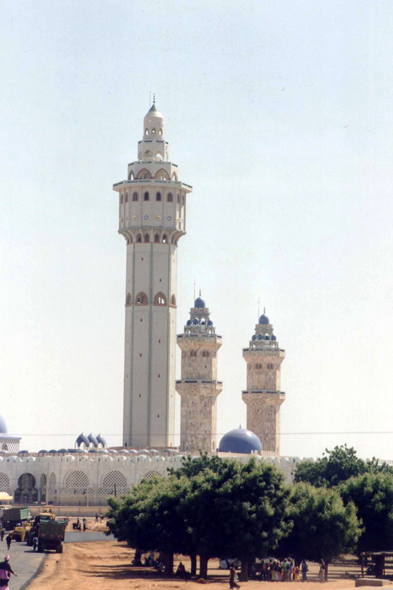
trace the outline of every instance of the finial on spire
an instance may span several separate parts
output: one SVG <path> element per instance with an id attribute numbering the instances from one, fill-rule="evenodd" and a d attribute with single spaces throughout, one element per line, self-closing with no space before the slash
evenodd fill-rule
<path id="1" fill-rule="evenodd" d="M 199 297 L 201 297 L 201 288 L 199 291 Z"/>
<path id="2" fill-rule="evenodd" d="M 155 105 L 156 100 L 155 95 L 155 93 L 153 93 L 153 104 Z"/>
<path id="3" fill-rule="evenodd" d="M 264 306 L 264 313 L 263 311 L 264 315 L 266 312 L 266 308 Z"/>

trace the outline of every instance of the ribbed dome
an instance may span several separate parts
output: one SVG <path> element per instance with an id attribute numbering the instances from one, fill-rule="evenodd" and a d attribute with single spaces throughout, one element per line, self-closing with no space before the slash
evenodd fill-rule
<path id="1" fill-rule="evenodd" d="M 98 442 L 97 440 L 92 433 L 90 433 L 87 438 L 88 438 L 88 440 L 95 446 L 93 447 L 98 447 Z"/>
<path id="2" fill-rule="evenodd" d="M 78 436 L 78 437 L 76 440 L 76 444 L 79 448 L 83 442 L 86 446 L 89 446 L 89 441 L 87 437 L 85 436 L 83 432 Z"/>
<path id="3" fill-rule="evenodd" d="M 208 320 L 208 326 L 212 326 L 213 325 L 213 321 L 212 320 Z"/>
<path id="4" fill-rule="evenodd" d="M 259 319 L 259 324 L 266 325 L 267 325 L 271 322 L 269 322 L 269 318 L 264 314 L 262 314 Z"/>
<path id="5" fill-rule="evenodd" d="M 100 434 L 98 434 L 96 438 L 98 443 L 102 444 L 105 448 L 106 446 L 106 441 L 102 435 Z"/>
<path id="6" fill-rule="evenodd" d="M 227 452 L 245 454 L 249 454 L 253 451 L 262 451 L 262 446 L 260 440 L 254 433 L 246 429 L 238 428 L 231 431 L 224 435 L 220 442 L 219 447 L 219 452 Z"/>
<path id="7" fill-rule="evenodd" d="M 276 341 L 277 339 L 275 335 L 273 334 L 271 338 L 272 341 Z"/>
<path id="8" fill-rule="evenodd" d="M 197 308 L 205 308 L 206 306 L 205 301 L 200 297 L 198 297 L 195 301 L 194 307 Z"/>
<path id="9" fill-rule="evenodd" d="M 198 325 L 199 323 L 199 321 L 196 317 L 193 321 L 194 326 L 195 325 Z"/>
<path id="10" fill-rule="evenodd" d="M 3 417 L 1 415 L 0 418 L 0 434 L 7 434 L 7 428 L 6 423 Z"/>

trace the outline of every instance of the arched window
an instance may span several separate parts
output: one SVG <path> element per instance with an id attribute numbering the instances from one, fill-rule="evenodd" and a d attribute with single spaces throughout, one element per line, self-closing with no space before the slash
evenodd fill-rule
<path id="1" fill-rule="evenodd" d="M 158 243 L 160 242 L 159 235 L 157 234 L 155 234 L 154 241 L 154 243 Z"/>
<path id="2" fill-rule="evenodd" d="M 128 180 L 134 180 L 134 175 L 133 171 L 130 171 L 129 175 Z"/>
<path id="3" fill-rule="evenodd" d="M 145 234 L 144 238 L 144 242 L 147 243 L 151 242 L 150 241 L 150 237 L 149 234 Z"/>
<path id="4" fill-rule="evenodd" d="M 128 194 L 126 191 L 125 196 L 125 203 L 129 202 L 128 201 Z"/>
<path id="5" fill-rule="evenodd" d="M 147 157 L 151 157 L 152 154 L 150 150 L 146 150 L 144 156 Z"/>
<path id="6" fill-rule="evenodd" d="M 131 305 L 132 301 L 131 299 L 131 295 L 132 294 L 128 293 L 126 299 L 126 305 Z"/>
<path id="7" fill-rule="evenodd" d="M 167 238 L 166 234 L 164 234 L 162 239 L 162 243 L 167 243 Z"/>
<path id="8" fill-rule="evenodd" d="M 164 294 L 160 292 L 161 293 L 157 293 L 154 299 L 154 305 L 162 306 L 166 306 L 167 304 L 166 298 Z"/>
<path id="9" fill-rule="evenodd" d="M 134 192 L 136 193 L 133 193 L 133 195 L 132 199 L 134 202 L 138 201 L 139 197 L 138 198 L 138 193 Z"/>
<path id="10" fill-rule="evenodd" d="M 162 129 L 159 129 L 159 136 L 162 136 L 163 132 Z"/>
<path id="11" fill-rule="evenodd" d="M 123 204 L 123 195 L 121 195 L 120 202 L 120 204 Z"/>
<path id="12" fill-rule="evenodd" d="M 148 298 L 146 294 L 142 292 L 141 292 L 136 296 L 135 301 L 135 305 L 140 305 L 138 306 L 144 305 L 148 305 Z"/>
<path id="13" fill-rule="evenodd" d="M 138 179 L 151 179 L 151 175 L 149 171 L 146 169 L 142 169 L 138 174 Z"/>
<path id="14" fill-rule="evenodd" d="M 155 135 L 156 134 L 156 130 L 154 127 L 152 130 L 152 135 Z"/>
<path id="15" fill-rule="evenodd" d="M 168 193 L 167 198 L 167 202 L 173 202 L 173 197 L 172 193 Z"/>
<path id="16" fill-rule="evenodd" d="M 161 193 L 159 192 L 157 192 L 156 197 L 156 201 L 161 201 Z"/>
<path id="17" fill-rule="evenodd" d="M 147 127 L 145 130 L 145 136 L 148 136 L 149 133 Z"/>
<path id="18" fill-rule="evenodd" d="M 138 243 L 142 243 L 142 237 L 139 233 L 136 238 L 136 242 Z"/>
<path id="19" fill-rule="evenodd" d="M 197 357 L 197 351 L 195 350 L 191 350 L 190 353 L 190 357 Z"/>
<path id="20" fill-rule="evenodd" d="M 176 306 L 176 298 L 174 294 L 173 294 L 171 298 L 171 305 Z"/>
<path id="21" fill-rule="evenodd" d="M 149 194 L 150 193 L 146 192 L 144 194 L 144 201 L 149 201 Z"/>
<path id="22" fill-rule="evenodd" d="M 129 238 L 127 243 L 130 244 L 134 243 L 133 242 L 133 238 L 131 235 L 130 238 Z"/>
<path id="23" fill-rule="evenodd" d="M 177 176 L 175 172 L 172 174 L 172 179 L 173 181 L 177 181 Z"/>
<path id="24" fill-rule="evenodd" d="M 155 156 L 155 158 L 159 160 L 163 160 L 163 157 L 161 151 L 157 150 L 159 151 L 156 151 Z"/>
<path id="25" fill-rule="evenodd" d="M 155 179 L 162 180 L 169 180 L 169 178 L 168 174 L 164 169 L 159 169 L 155 175 Z"/>

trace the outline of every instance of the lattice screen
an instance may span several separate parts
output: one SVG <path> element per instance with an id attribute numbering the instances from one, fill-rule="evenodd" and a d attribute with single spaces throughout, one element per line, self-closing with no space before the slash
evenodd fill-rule
<path id="1" fill-rule="evenodd" d="M 161 477 L 163 476 L 159 473 L 160 472 L 154 470 L 150 470 L 140 476 L 142 477 L 139 478 L 139 482 L 149 480 L 156 476 Z"/>
<path id="2" fill-rule="evenodd" d="M 93 491 L 91 487 L 89 487 L 89 481 L 87 475 L 80 470 L 76 470 L 68 474 L 65 483 L 64 493 L 69 494 L 79 494 L 90 493 Z"/>
<path id="3" fill-rule="evenodd" d="M 18 481 L 18 485 L 21 490 L 29 490 L 35 488 L 35 479 L 33 475 L 28 473 L 24 473 L 19 477 Z"/>
<path id="4" fill-rule="evenodd" d="M 102 486 L 99 490 L 99 494 L 114 495 L 124 495 L 128 493 L 129 489 L 126 477 L 119 471 L 112 471 L 105 475 Z"/>
<path id="5" fill-rule="evenodd" d="M 5 492 L 9 494 L 10 494 L 10 482 L 9 478 L 6 474 L 2 473 L 0 473 L 0 492 Z"/>

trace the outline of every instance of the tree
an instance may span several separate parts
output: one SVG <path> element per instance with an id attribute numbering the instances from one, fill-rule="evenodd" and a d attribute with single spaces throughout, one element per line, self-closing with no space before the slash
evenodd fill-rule
<path id="1" fill-rule="evenodd" d="M 289 490 L 284 484 L 284 475 L 274 467 L 252 459 L 246 465 L 236 461 L 221 461 L 217 472 L 207 468 L 200 471 L 190 479 L 191 490 L 181 507 L 181 511 L 201 559 L 201 577 L 206 577 L 208 560 L 212 557 L 239 557 L 242 562 L 241 579 L 247 579 L 249 561 L 252 557 L 265 555 L 274 550 L 281 538 L 288 532 L 289 524 L 286 519 Z"/>
<path id="2" fill-rule="evenodd" d="M 356 477 L 368 473 L 389 473 L 393 474 L 392 468 L 385 463 L 381 463 L 375 458 L 365 461 L 357 456 L 357 452 L 353 447 L 349 448 L 345 445 L 341 446 L 336 446 L 332 451 L 326 450 L 327 456 L 324 456 L 316 462 L 304 461 L 298 464 L 294 476 L 294 482 L 297 483 L 301 481 L 309 483 L 316 487 L 331 487 L 336 486 L 352 477 Z"/>
<path id="3" fill-rule="evenodd" d="M 393 477 L 389 474 L 385 473 L 373 474 L 368 473 L 356 478 L 352 478 L 342 484 L 339 489 L 341 495 L 345 503 L 353 502 L 356 506 L 359 519 L 361 519 L 363 527 L 363 531 L 359 539 L 357 547 L 357 553 L 359 554 L 364 551 L 377 551 L 390 550 L 392 546 L 393 534 Z"/>
<path id="4" fill-rule="evenodd" d="M 292 555 L 296 560 L 307 559 L 313 561 L 324 560 L 326 565 L 325 574 L 325 579 L 328 580 L 328 566 L 332 559 L 343 553 L 354 550 L 361 531 L 359 525 L 354 504 L 350 502 L 345 506 L 337 490 L 333 490 L 322 488 L 316 488 L 306 483 L 301 483 L 292 485 L 288 510 L 288 516 L 293 524 L 291 532 L 280 544 L 279 551 L 283 556 Z"/>

